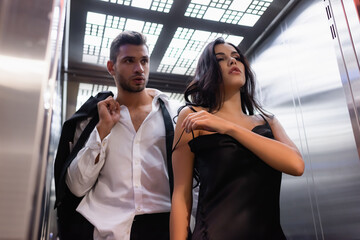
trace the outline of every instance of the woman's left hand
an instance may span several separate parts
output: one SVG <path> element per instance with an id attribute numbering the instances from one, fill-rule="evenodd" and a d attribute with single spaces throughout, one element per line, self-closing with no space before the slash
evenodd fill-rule
<path id="1" fill-rule="evenodd" d="M 193 130 L 202 130 L 224 134 L 229 127 L 230 123 L 230 122 L 227 121 L 208 112 L 203 110 L 202 110 L 198 112 L 191 113 L 185 118 L 182 124 L 182 127 L 186 129 L 184 130 L 188 133 L 192 131 Z"/>

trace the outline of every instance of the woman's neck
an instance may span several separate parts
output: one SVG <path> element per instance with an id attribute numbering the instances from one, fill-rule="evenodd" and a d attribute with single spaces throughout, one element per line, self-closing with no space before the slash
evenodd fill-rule
<path id="1" fill-rule="evenodd" d="M 241 104 L 241 95 L 240 91 L 230 96 L 225 96 L 223 104 L 220 109 L 219 112 L 223 113 L 224 114 L 230 114 L 239 116 L 239 117 L 247 115 L 242 111 Z"/>

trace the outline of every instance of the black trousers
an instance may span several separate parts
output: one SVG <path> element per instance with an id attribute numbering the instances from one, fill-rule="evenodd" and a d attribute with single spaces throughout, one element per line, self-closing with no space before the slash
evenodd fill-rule
<path id="1" fill-rule="evenodd" d="M 161 213 L 149 214 L 139 215 L 135 216 L 132 227 L 131 231 L 130 240 L 169 240 L 170 236 L 169 229 L 169 225 L 170 213 Z"/>
<path id="2" fill-rule="evenodd" d="M 169 223 L 170 213 L 160 213 L 139 215 L 135 216 L 132 226 L 130 240 L 169 240 L 170 236 L 169 229 Z M 69 224 L 66 228 L 61 229 L 60 240 L 92 240 L 93 238 L 94 226 L 84 218 L 80 214 L 76 212 L 76 214 L 84 220 L 76 222 L 79 224 L 73 225 Z"/>

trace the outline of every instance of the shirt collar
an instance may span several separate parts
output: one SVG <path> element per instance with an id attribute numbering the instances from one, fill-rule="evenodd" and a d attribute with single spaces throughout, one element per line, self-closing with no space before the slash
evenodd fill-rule
<path id="1" fill-rule="evenodd" d="M 158 98 L 160 98 L 166 102 L 168 102 L 170 99 L 168 95 L 161 91 L 157 89 L 153 88 L 146 88 L 145 91 L 147 91 L 148 94 L 152 97 L 153 97 L 153 102 L 157 102 Z M 117 97 L 117 93 L 115 93 L 113 98 L 116 99 Z"/>
<path id="2" fill-rule="evenodd" d="M 153 102 L 157 102 L 158 100 L 158 98 L 160 98 L 165 101 L 169 101 L 169 96 L 162 92 L 156 89 L 152 88 L 146 88 L 147 93 L 151 96 L 153 97 Z"/>

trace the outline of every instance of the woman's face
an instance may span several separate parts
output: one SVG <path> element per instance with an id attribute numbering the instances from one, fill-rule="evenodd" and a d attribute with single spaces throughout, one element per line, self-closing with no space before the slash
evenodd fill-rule
<path id="1" fill-rule="evenodd" d="M 238 90 L 244 85 L 246 80 L 245 75 L 245 69 L 244 65 L 240 60 L 240 56 L 234 47 L 230 45 L 225 43 L 226 44 L 220 44 L 216 45 L 214 49 L 217 60 L 220 67 L 224 84 L 225 89 L 234 89 Z"/>

